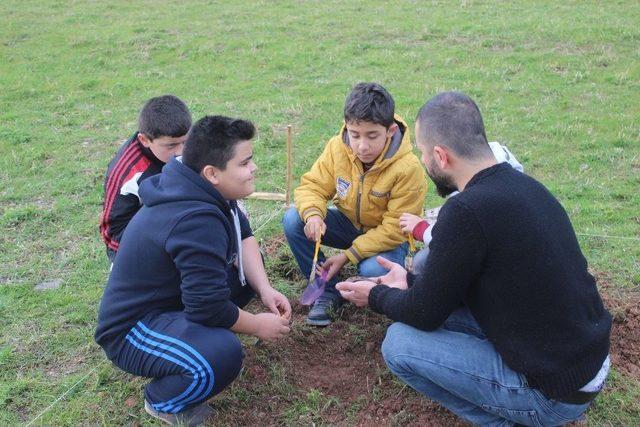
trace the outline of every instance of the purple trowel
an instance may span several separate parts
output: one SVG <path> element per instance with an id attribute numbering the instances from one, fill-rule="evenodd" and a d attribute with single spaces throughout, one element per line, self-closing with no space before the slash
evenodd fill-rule
<path id="1" fill-rule="evenodd" d="M 300 299 L 300 303 L 303 305 L 312 305 L 323 293 L 326 285 L 328 270 L 322 270 L 321 276 L 316 276 L 313 281 L 309 282 L 308 286 L 305 289 Z"/>
<path id="2" fill-rule="evenodd" d="M 320 245 L 320 239 L 317 239 L 315 245 L 314 255 L 309 278 L 308 284 L 300 299 L 300 303 L 303 305 L 311 305 L 324 292 L 328 271 L 323 269 L 319 278 L 316 274 L 318 256 Z"/>

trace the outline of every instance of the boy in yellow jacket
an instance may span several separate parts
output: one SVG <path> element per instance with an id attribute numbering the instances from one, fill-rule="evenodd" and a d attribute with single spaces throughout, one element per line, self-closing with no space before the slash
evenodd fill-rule
<path id="1" fill-rule="evenodd" d="M 315 241 L 321 237 L 323 245 L 344 250 L 328 259 L 320 252 L 319 259 L 323 269 L 327 270 L 328 281 L 324 294 L 316 301 L 307 318 L 307 323 L 318 326 L 325 326 L 331 323 L 330 312 L 340 306 L 343 300 L 335 288 L 338 273 L 347 262 L 357 264 L 359 274 L 368 277 L 385 275 L 387 270 L 376 262 L 375 256 L 379 255 L 396 263 L 402 263 L 407 253 L 406 236 L 401 232 L 398 220 L 403 212 L 421 214 L 427 190 L 426 177 L 418 159 L 412 152 L 408 126 L 394 111 L 395 106 L 392 96 L 378 83 L 358 83 L 345 100 L 344 115 L 345 121 L 339 134 L 330 139 L 323 152 L 309 171 L 302 176 L 300 185 L 295 191 L 295 205 L 286 212 L 283 221 L 285 235 L 303 275 L 309 277 Z M 327 207 L 331 200 L 335 207 Z"/>

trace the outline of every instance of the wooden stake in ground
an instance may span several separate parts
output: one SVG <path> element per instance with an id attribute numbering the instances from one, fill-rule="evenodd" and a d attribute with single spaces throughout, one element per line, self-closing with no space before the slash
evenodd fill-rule
<path id="1" fill-rule="evenodd" d="M 287 159 L 286 168 L 287 166 L 286 175 L 286 179 L 285 202 L 287 209 L 290 205 L 291 199 L 291 189 L 293 174 L 293 159 L 292 136 L 292 126 L 288 124 L 287 128 L 286 145 L 286 153 Z"/>
<path id="2" fill-rule="evenodd" d="M 255 192 L 250 195 L 246 198 L 253 199 L 262 200 L 281 201 L 285 201 L 286 199 L 286 195 L 281 193 L 261 192 Z"/>

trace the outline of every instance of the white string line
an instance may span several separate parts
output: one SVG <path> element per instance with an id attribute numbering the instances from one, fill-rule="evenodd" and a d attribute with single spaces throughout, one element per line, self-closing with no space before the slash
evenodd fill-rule
<path id="1" fill-rule="evenodd" d="M 594 234 L 580 233 L 576 233 L 576 235 L 580 236 L 593 237 L 611 239 L 632 240 L 636 241 L 640 241 L 640 237 L 615 236 L 611 235 L 602 235 Z"/>
<path id="2" fill-rule="evenodd" d="M 276 210 L 274 210 L 268 218 L 259 226 L 254 229 L 253 232 L 255 234 L 262 228 L 265 226 L 272 220 L 282 211 L 283 207 L 279 206 Z"/>
<path id="3" fill-rule="evenodd" d="M 253 227 L 261 226 L 265 221 L 269 221 L 273 218 L 271 218 L 274 213 L 271 211 L 268 212 L 259 214 L 253 214 L 248 218 L 251 225 Z"/>
<path id="4" fill-rule="evenodd" d="M 613 235 L 590 234 L 588 233 L 574 233 L 578 236 L 593 237 L 597 238 L 614 239 L 625 240 L 640 241 L 640 237 L 617 236 Z M 274 211 L 273 211 L 265 221 L 259 226 L 252 231 L 255 233 L 262 228 L 267 224 L 282 210 L 282 206 L 281 206 Z M 262 219 L 265 215 L 262 215 L 258 218 Z"/>
<path id="5" fill-rule="evenodd" d="M 593 237 L 597 238 L 614 239 L 640 241 L 640 237 L 617 236 L 613 235 L 587 234 L 589 233 L 576 233 L 577 236 Z M 282 209 L 280 206 L 279 208 L 272 212 L 266 220 L 259 226 L 252 231 L 255 233 L 262 228 L 272 220 Z M 260 216 L 261 220 L 263 216 Z"/>
<path id="6" fill-rule="evenodd" d="M 81 383 L 84 381 L 100 367 L 107 361 L 104 359 L 80 379 L 66 391 L 53 402 L 26 425 L 25 427 L 29 427 L 30 426 L 62 399 Z"/>

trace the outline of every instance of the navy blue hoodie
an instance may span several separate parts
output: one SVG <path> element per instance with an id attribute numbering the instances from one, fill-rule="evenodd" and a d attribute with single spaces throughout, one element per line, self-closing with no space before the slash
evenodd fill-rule
<path id="1" fill-rule="evenodd" d="M 126 334 L 137 321 L 161 312 L 184 311 L 189 320 L 207 326 L 229 328 L 238 320 L 239 309 L 230 299 L 229 280 L 238 281 L 238 272 L 235 265 L 238 249 L 231 208 L 236 211 L 240 219 L 242 240 L 252 235 L 249 223 L 233 201 L 228 203 L 213 186 L 193 170 L 174 159 L 164 167 L 162 173 L 142 182 L 139 191 L 143 206 L 126 228 L 101 302 L 95 339 L 104 349 L 109 358 L 115 357 Z"/>

